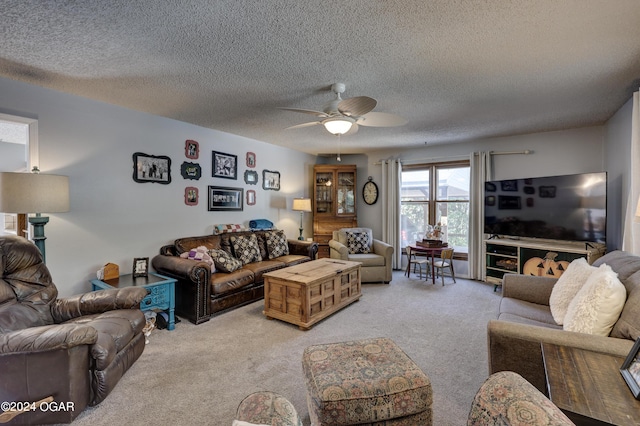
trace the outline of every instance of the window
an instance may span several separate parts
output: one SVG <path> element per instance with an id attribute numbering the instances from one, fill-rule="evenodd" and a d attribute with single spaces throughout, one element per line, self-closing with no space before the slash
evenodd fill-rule
<path id="1" fill-rule="evenodd" d="M 470 170 L 469 161 L 405 166 L 402 173 L 401 202 L 401 217 L 402 247 L 415 243 L 425 237 L 425 232 L 429 226 L 441 225 L 444 240 L 459 254 L 468 254 L 469 228 Z"/>

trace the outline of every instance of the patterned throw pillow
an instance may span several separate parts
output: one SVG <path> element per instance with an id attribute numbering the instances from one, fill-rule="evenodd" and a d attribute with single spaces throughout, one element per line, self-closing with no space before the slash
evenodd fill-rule
<path id="1" fill-rule="evenodd" d="M 286 236 L 284 235 L 284 231 L 280 230 L 281 231 L 269 231 L 265 232 L 265 237 L 269 259 L 273 259 L 281 256 L 289 254 L 289 249 Z"/>
<path id="2" fill-rule="evenodd" d="M 250 235 L 232 236 L 230 239 L 235 257 L 241 261 L 243 265 L 256 261 L 262 261 L 262 257 L 258 245 L 257 238 L 255 234 Z"/>
<path id="3" fill-rule="evenodd" d="M 369 245 L 369 237 L 367 232 L 353 232 L 347 231 L 347 246 L 349 254 L 365 254 L 370 252 Z"/>
<path id="4" fill-rule="evenodd" d="M 220 271 L 229 273 L 234 271 L 242 267 L 242 262 L 234 258 L 223 250 L 217 249 L 212 249 L 208 252 L 214 262 L 216 269 Z"/>

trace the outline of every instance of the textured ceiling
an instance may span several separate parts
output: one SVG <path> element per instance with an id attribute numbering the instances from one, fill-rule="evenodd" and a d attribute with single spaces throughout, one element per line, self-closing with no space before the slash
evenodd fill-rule
<path id="1" fill-rule="evenodd" d="M 395 128 L 361 127 L 357 134 L 341 137 L 342 153 L 358 153 L 373 149 L 401 148 L 594 125 L 605 122 L 630 98 L 640 79 L 640 0 L 397 0 L 308 1 L 268 0 L 115 0 L 53 1 L 0 1 L 0 76 L 18 80 L 311 153 L 334 153 L 337 140 L 320 126 L 291 130 L 284 128 L 315 119 L 311 116 L 277 109 L 291 107 L 317 110 L 333 98 L 328 88 L 336 81 L 347 84 L 343 98 L 365 95 L 379 100 L 375 111 L 398 114 L 407 119 L 409 124 Z"/>

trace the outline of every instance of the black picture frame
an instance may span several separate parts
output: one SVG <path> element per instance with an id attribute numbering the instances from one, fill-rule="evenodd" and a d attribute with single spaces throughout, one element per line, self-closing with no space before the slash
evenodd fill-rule
<path id="1" fill-rule="evenodd" d="M 257 172 L 252 170 L 246 170 L 244 173 L 244 182 L 247 184 L 252 185 L 256 185 L 258 182 L 259 176 Z"/>
<path id="2" fill-rule="evenodd" d="M 139 277 L 147 277 L 149 268 L 149 257 L 144 257 L 142 258 L 134 258 L 133 261 L 132 274 L 134 278 Z"/>
<path id="3" fill-rule="evenodd" d="M 171 159 L 167 156 L 162 155 L 158 156 L 137 152 L 133 154 L 133 181 L 140 183 L 149 183 L 169 184 L 171 181 Z"/>
<path id="4" fill-rule="evenodd" d="M 263 175 L 262 188 L 265 190 L 271 190 L 280 191 L 280 172 L 276 171 L 267 170 L 263 170 Z"/>
<path id="5" fill-rule="evenodd" d="M 538 190 L 539 192 L 539 197 L 542 198 L 555 198 L 556 196 L 556 186 L 539 186 Z"/>
<path id="6" fill-rule="evenodd" d="M 498 209 L 503 210 L 521 210 L 521 196 L 512 196 L 498 195 Z"/>
<path id="7" fill-rule="evenodd" d="M 201 176 L 201 166 L 197 163 L 187 162 L 183 162 L 181 166 L 181 176 L 185 179 L 195 180 L 199 180 Z"/>
<path id="8" fill-rule="evenodd" d="M 518 181 L 516 180 L 503 180 L 505 181 L 501 181 L 501 190 L 507 192 L 514 192 L 518 191 Z"/>
<path id="9" fill-rule="evenodd" d="M 485 191 L 488 192 L 495 192 L 496 190 L 496 186 L 494 183 L 490 182 L 485 182 Z"/>
<path id="10" fill-rule="evenodd" d="M 640 349 L 640 338 L 638 338 L 632 348 L 622 365 L 620 372 L 635 398 L 640 400 L 640 357 L 639 353 Z"/>
<path id="11" fill-rule="evenodd" d="M 215 186 L 208 186 L 208 211 L 243 211 L 244 195 L 244 189 L 242 188 L 223 187 Z"/>
<path id="12" fill-rule="evenodd" d="M 237 180 L 237 156 L 232 154 L 222 153 L 223 152 L 212 151 L 212 177 Z"/>

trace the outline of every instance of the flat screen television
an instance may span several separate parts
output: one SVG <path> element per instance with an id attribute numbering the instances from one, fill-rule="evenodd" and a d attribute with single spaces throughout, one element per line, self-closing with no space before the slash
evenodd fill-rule
<path id="1" fill-rule="evenodd" d="M 607 178 L 606 172 L 515 179 L 485 182 L 484 233 L 493 235 L 587 242 L 606 243 L 606 200 Z"/>

